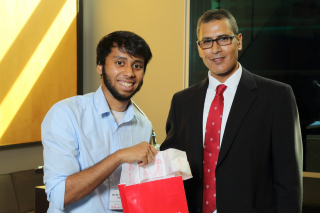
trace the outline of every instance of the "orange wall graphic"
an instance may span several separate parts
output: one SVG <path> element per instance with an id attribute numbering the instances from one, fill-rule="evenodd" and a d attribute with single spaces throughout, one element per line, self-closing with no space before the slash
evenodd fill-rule
<path id="1" fill-rule="evenodd" d="M 0 5 L 0 120 L 0 146 L 41 141 L 40 126 L 45 115 L 52 105 L 62 99 L 76 95 L 77 81 L 77 51 L 76 47 L 77 41 L 76 28 L 77 0 L 1 0 Z"/>

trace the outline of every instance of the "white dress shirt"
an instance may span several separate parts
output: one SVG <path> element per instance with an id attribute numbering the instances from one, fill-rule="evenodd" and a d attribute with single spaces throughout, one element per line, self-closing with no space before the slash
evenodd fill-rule
<path id="1" fill-rule="evenodd" d="M 242 73 L 242 68 L 239 62 L 239 67 L 223 84 L 227 86 L 227 88 L 223 94 L 224 98 L 224 107 L 222 117 L 221 125 L 220 144 L 220 148 L 221 146 L 225 128 L 228 117 L 234 98 L 237 89 Z M 210 75 L 210 69 L 208 72 L 209 83 L 207 91 L 204 105 L 203 116 L 203 144 L 204 144 L 207 119 L 211 104 L 215 96 L 216 92 L 216 87 L 222 83 Z M 217 213 L 216 209 L 213 213 Z"/>

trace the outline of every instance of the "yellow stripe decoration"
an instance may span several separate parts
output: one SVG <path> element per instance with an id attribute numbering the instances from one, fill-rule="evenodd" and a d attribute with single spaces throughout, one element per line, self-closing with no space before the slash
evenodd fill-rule
<path id="1" fill-rule="evenodd" d="M 45 67 L 71 24 L 75 19 L 77 12 L 74 6 L 75 0 L 66 1 L 46 33 L 39 43 L 29 60 L 25 65 L 5 96 L 0 106 L 0 140 L 17 113 Z M 0 55 L 1 59 L 5 55 L 16 35 L 9 34 L 4 36 L 6 37 L 1 39 L 1 50 Z M 8 0 L 4 2 L 12 1 L 16 3 L 19 2 L 24 2 L 25 7 L 19 8 L 18 14 L 19 13 L 25 12 L 27 7 L 29 17 L 40 1 L 16 1 Z M 23 24 L 27 22 L 28 18 L 21 20 L 16 28 L 18 28 L 16 34 L 18 35 L 23 27 Z M 0 3 L 0 13 L 7 12 L 2 10 L 8 10 L 8 3 L 6 8 Z M 10 69 L 6 70 L 1 70 L 1 72 L 10 72 Z M 0 28 L 0 30 L 3 34 L 4 30 Z M 23 52 L 18 53 L 23 55 Z"/>

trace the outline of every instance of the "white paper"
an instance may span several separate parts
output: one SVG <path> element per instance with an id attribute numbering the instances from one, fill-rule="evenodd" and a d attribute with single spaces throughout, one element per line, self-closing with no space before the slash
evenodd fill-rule
<path id="1" fill-rule="evenodd" d="M 186 179 L 192 178 L 191 170 L 187 159 L 186 152 L 175 149 L 168 149 L 164 151 L 158 151 L 153 161 L 149 164 L 145 166 L 141 167 L 136 163 L 128 164 L 126 163 L 122 165 L 122 170 L 121 174 L 120 183 L 121 184 L 131 185 L 145 182 L 178 176 L 182 176 L 183 180 L 188 180 Z"/>

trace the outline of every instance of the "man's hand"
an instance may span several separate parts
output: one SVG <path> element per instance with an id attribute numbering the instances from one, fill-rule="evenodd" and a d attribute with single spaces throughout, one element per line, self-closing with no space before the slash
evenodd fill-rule
<path id="1" fill-rule="evenodd" d="M 104 180 L 110 176 L 115 169 L 125 162 L 128 163 L 139 162 L 140 167 L 152 162 L 157 152 L 157 150 L 147 142 L 143 142 L 131 147 L 119 150 L 105 158 L 97 164 L 87 169 L 69 176 L 66 178 L 65 192 L 64 207 L 79 200 L 85 197 L 101 184 Z"/>
<path id="2" fill-rule="evenodd" d="M 128 163 L 139 162 L 138 165 L 143 166 L 148 164 L 151 163 L 157 153 L 157 150 L 147 142 L 142 142 L 134 146 L 119 150 L 118 152 L 119 156 L 123 162 Z"/>

